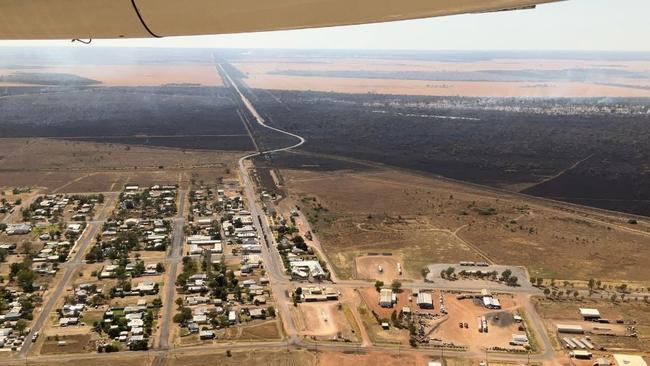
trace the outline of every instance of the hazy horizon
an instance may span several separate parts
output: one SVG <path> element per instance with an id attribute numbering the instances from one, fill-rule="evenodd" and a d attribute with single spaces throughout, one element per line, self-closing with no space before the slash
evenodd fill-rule
<path id="1" fill-rule="evenodd" d="M 540 5 L 537 9 L 479 14 L 471 14 L 374 24 L 297 30 L 221 35 L 185 37 L 170 37 L 159 39 L 96 40 L 90 45 L 72 44 L 69 40 L 53 41 L 0 41 L 0 46 L 27 47 L 122 47 L 252 49 L 304 49 L 352 50 L 473 51 L 479 50 L 506 51 L 587 51 L 610 52 L 650 52 L 650 43 L 642 41 L 650 34 L 650 23 L 646 20 L 650 11 L 650 3 L 646 0 L 569 0 L 556 3 Z"/>

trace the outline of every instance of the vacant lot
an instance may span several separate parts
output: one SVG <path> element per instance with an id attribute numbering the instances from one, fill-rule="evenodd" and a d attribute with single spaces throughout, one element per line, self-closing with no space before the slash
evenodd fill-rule
<path id="1" fill-rule="evenodd" d="M 485 260 L 507 265 L 519 265 L 527 267 L 532 276 L 561 279 L 614 279 L 644 282 L 650 277 L 644 258 L 648 256 L 650 236 L 642 225 L 627 225 L 625 216 L 615 219 L 613 214 L 604 215 L 585 209 L 565 208 L 560 204 L 548 204 L 537 200 L 522 198 L 436 179 L 388 170 L 318 172 L 294 169 L 282 171 L 286 186 L 310 221 L 328 257 L 341 277 L 369 277 L 366 268 L 356 274 L 356 258 L 371 253 L 392 253 L 394 259 L 402 263 L 409 276 L 419 276 L 423 266 L 430 263 L 452 263 L 464 260 Z"/>
<path id="2" fill-rule="evenodd" d="M 219 333 L 217 336 L 219 341 L 230 341 L 234 340 L 245 341 L 270 341 L 279 340 L 281 337 L 278 320 L 272 320 L 259 323 L 255 323 L 250 325 L 243 325 L 235 327 L 228 327 L 223 334 Z"/>
<path id="3" fill-rule="evenodd" d="M 80 353 L 93 351 L 96 349 L 94 344 L 91 343 L 91 334 L 76 334 L 72 335 L 48 336 L 44 341 L 40 351 L 40 355 L 55 354 Z"/>

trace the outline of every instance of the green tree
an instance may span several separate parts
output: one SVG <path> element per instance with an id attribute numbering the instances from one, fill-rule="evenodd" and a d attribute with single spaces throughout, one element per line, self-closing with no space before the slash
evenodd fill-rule
<path id="1" fill-rule="evenodd" d="M 396 293 L 400 292 L 402 287 L 402 283 L 401 282 L 397 280 L 393 280 L 393 281 L 391 284 L 391 289 Z"/>
<path id="2" fill-rule="evenodd" d="M 22 335 L 27 326 L 27 324 L 25 320 L 21 319 L 16 322 L 15 329 L 18 333 Z"/>
<path id="3" fill-rule="evenodd" d="M 590 290 L 594 288 L 596 284 L 596 281 L 592 278 L 590 278 L 588 282 L 588 287 Z"/>
<path id="4" fill-rule="evenodd" d="M 377 292 L 380 292 L 381 288 L 384 286 L 384 282 L 379 280 L 378 279 L 375 283 L 375 288 Z"/>
<path id="5" fill-rule="evenodd" d="M 16 277 L 18 283 L 25 292 L 32 292 L 34 288 L 33 284 L 36 278 L 36 274 L 30 269 L 25 269 L 20 270 L 17 274 Z"/>
<path id="6" fill-rule="evenodd" d="M 501 281 L 503 281 L 507 282 L 511 275 L 512 275 L 512 271 L 509 269 L 505 269 L 501 274 Z"/>

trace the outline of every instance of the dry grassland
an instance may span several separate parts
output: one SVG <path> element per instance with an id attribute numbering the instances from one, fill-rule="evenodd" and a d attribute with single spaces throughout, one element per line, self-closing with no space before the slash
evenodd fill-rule
<path id="1" fill-rule="evenodd" d="M 341 277 L 346 278 L 355 277 L 355 257 L 369 253 L 390 253 L 402 263 L 407 273 L 416 277 L 426 263 L 446 263 L 464 260 L 487 260 L 502 264 L 527 266 L 532 276 L 561 279 L 613 279 L 643 282 L 650 278 L 650 270 L 643 259 L 650 257 L 650 238 L 645 222 L 640 223 L 635 230 L 626 224 L 626 217 L 585 209 L 476 188 L 471 186 L 396 171 L 346 172 L 323 173 L 304 171 L 288 170 L 283 172 L 287 188 L 308 215 L 327 255 Z M 367 277 L 367 272 L 358 277 Z M 318 210 L 318 204 L 325 208 Z"/>
<path id="2" fill-rule="evenodd" d="M 244 153 L 216 151 L 191 151 L 175 149 L 145 147 L 35 138 L 2 139 L 0 145 L 0 164 L 2 168 L 0 176 L 0 187 L 30 186 L 43 188 L 48 192 L 73 192 L 120 191 L 125 183 L 137 183 L 143 185 L 158 183 L 187 183 L 190 179 L 212 181 L 222 177 L 230 177 L 234 175 L 236 159 Z"/>

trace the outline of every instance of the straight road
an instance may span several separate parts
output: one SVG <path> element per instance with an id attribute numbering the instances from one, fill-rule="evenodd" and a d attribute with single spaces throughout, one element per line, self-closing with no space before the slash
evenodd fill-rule
<path id="1" fill-rule="evenodd" d="M 292 302 L 287 293 L 289 281 L 285 273 L 284 265 L 277 250 L 277 246 L 267 219 L 266 215 L 257 202 L 255 188 L 246 165 L 246 161 L 256 156 L 271 153 L 290 150 L 305 144 L 305 139 L 300 136 L 266 125 L 265 121 L 245 95 L 241 92 L 238 86 L 228 74 L 220 63 L 218 67 L 226 78 L 226 84 L 234 89 L 241 99 L 244 106 L 253 116 L 258 124 L 265 128 L 291 136 L 298 140 L 295 144 L 286 147 L 252 153 L 240 158 L 238 162 L 242 184 L 255 227 L 259 235 L 263 236 L 262 251 L 266 271 L 270 281 L 272 293 L 275 295 L 279 312 L 291 344 L 299 343 L 298 332 L 292 317 L 289 307 Z M 251 135 L 251 140 L 255 138 Z"/>
<path id="2" fill-rule="evenodd" d="M 178 211 L 173 223 L 172 242 L 167 263 L 166 274 L 164 285 L 163 310 L 160 327 L 158 347 L 163 350 L 169 349 L 169 338 L 172 313 L 174 306 L 175 283 L 178 265 L 182 257 L 182 251 L 184 239 L 185 209 L 185 204 L 187 191 L 179 189 L 179 198 Z"/>
<path id="3" fill-rule="evenodd" d="M 111 211 L 108 207 L 115 207 L 115 195 L 108 197 L 107 195 L 104 207 L 98 215 L 96 220 L 89 222 L 86 229 L 78 240 L 73 250 L 76 250 L 71 260 L 60 266 L 65 271 L 63 276 L 49 296 L 48 300 L 42 308 L 36 320 L 32 325 L 30 330 L 18 354 L 19 357 L 26 357 L 32 344 L 32 336 L 43 327 L 58 300 L 73 276 L 84 263 L 84 256 L 87 249 L 97 235 Z"/>
<path id="4" fill-rule="evenodd" d="M 309 347 L 299 338 L 287 304 L 291 301 L 283 295 L 289 281 L 284 272 L 283 264 L 279 259 L 279 254 L 275 252 L 276 244 L 266 218 L 257 203 L 254 187 L 246 166 L 246 160 L 262 154 L 291 150 L 304 144 L 306 140 L 301 136 L 267 125 L 264 119 L 230 76 L 220 63 L 219 68 L 226 81 L 226 85 L 235 89 L 245 107 L 254 117 L 257 123 L 261 126 L 298 139 L 297 143 L 287 147 L 253 153 L 239 159 L 239 167 L 247 199 L 253 216 L 261 219 L 254 221 L 257 230 L 268 238 L 268 246 L 263 250 L 267 272 L 270 276 L 273 291 L 280 296 L 285 297 L 284 301 L 278 301 L 279 309 L 285 322 L 285 328 L 289 336 L 289 343 L 302 347 Z M 532 305 L 528 303 L 525 308 L 530 315 L 536 333 L 542 338 L 544 353 L 536 355 L 531 355 L 531 360 L 547 360 L 553 358 L 553 348 L 539 317 Z M 405 288 L 434 289 L 470 291 L 476 291 L 486 287 L 484 283 L 479 286 L 459 286 L 453 283 L 431 283 L 419 281 L 405 283 Z M 349 288 L 359 288 L 372 286 L 369 282 L 359 281 L 336 281 L 337 286 Z M 514 287 L 505 291 L 503 288 L 495 289 L 499 292 L 531 294 L 531 289 Z M 498 359 L 519 360 L 525 359 L 529 356 L 515 355 L 499 355 Z M 334 349 L 346 349 L 354 346 L 333 344 L 324 347 Z M 365 349 L 383 349 L 374 344 Z M 449 352 L 450 354 L 467 355 L 467 352 Z M 482 357 L 482 355 L 473 355 L 473 357 Z M 532 293 L 537 293 L 536 288 Z"/>

